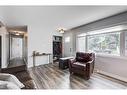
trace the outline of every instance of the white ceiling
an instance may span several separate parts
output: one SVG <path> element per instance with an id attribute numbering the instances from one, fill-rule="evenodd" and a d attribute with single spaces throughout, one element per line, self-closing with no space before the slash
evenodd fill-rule
<path id="1" fill-rule="evenodd" d="M 3 21 L 6 25 L 11 26 L 27 25 L 32 24 L 44 27 L 45 28 L 47 28 L 56 29 L 60 27 L 65 27 L 63 28 L 69 29 L 83 24 L 87 24 L 87 23 L 101 19 L 124 11 L 127 11 L 127 6 L 19 6 L 1 6 L 0 9 L 3 9 L 4 11 L 2 15 L 4 17 Z"/>

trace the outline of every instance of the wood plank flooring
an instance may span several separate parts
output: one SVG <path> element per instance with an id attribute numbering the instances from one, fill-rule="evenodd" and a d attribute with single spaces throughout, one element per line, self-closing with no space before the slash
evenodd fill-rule
<path id="1" fill-rule="evenodd" d="M 7 72 L 11 73 L 23 71 L 27 70 L 27 67 L 25 61 L 21 58 L 15 58 L 11 60 L 10 61 L 7 67 L 8 68 L 3 68 L 2 71 L 6 73 Z"/>
<path id="2" fill-rule="evenodd" d="M 15 58 L 9 61 L 11 62 L 8 64 L 8 68 L 17 67 L 17 66 L 21 66 L 25 65 L 25 63 L 23 59 L 21 58 Z"/>
<path id="3" fill-rule="evenodd" d="M 58 64 L 45 64 L 47 65 L 42 65 L 35 67 L 30 68 L 29 71 L 31 76 L 35 82 L 36 85 L 38 89 L 127 89 L 127 83 L 111 78 L 106 76 L 95 73 L 91 76 L 90 80 L 85 81 L 82 77 L 75 75 L 70 75 L 69 71 L 67 70 L 69 69 L 63 70 L 59 69 L 59 68 Z"/>

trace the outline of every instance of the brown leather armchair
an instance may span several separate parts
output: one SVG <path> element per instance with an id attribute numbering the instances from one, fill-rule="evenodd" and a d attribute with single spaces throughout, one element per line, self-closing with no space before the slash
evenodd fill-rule
<path id="1" fill-rule="evenodd" d="M 76 54 L 76 58 L 74 59 L 70 59 L 69 62 L 69 68 L 70 74 L 74 73 L 78 74 L 83 75 L 83 76 L 86 80 L 90 79 L 90 75 L 93 73 L 95 60 L 95 54 L 93 53 L 89 53 L 77 52 Z"/>

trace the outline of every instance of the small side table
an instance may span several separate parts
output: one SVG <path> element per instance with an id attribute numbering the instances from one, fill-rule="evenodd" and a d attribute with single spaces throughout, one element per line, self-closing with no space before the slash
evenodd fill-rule
<path id="1" fill-rule="evenodd" d="M 52 54 L 48 53 L 36 53 L 34 50 L 33 52 L 33 56 L 32 54 L 33 58 L 33 66 L 35 67 L 36 66 L 35 57 L 40 56 L 47 56 L 48 58 L 49 63 L 48 61 L 49 64 L 50 62 L 50 55 Z"/>
<path id="2" fill-rule="evenodd" d="M 69 66 L 69 62 L 68 64 L 69 60 L 70 59 L 75 58 L 73 57 L 63 57 L 65 58 L 60 58 L 59 61 L 59 68 L 62 69 L 67 69 Z"/>

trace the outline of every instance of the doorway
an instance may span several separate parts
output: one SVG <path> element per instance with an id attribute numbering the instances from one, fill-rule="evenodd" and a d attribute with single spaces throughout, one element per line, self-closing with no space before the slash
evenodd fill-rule
<path id="1" fill-rule="evenodd" d="M 62 37 L 60 36 L 53 36 L 53 62 L 55 62 L 59 60 L 59 58 L 63 57 L 62 56 Z"/>
<path id="2" fill-rule="evenodd" d="M 15 71 L 16 72 L 26 70 L 27 66 L 27 57 L 28 59 L 27 54 L 28 56 L 27 50 L 28 52 L 27 48 L 28 44 L 27 46 L 27 36 L 28 38 L 27 33 L 27 29 L 28 28 L 19 26 L 17 27 L 13 27 L 9 28 L 9 61 L 8 68 L 15 68 L 14 72 Z"/>

